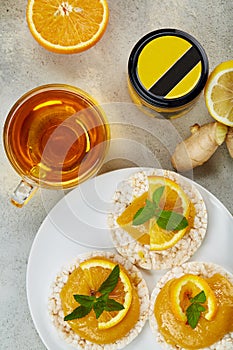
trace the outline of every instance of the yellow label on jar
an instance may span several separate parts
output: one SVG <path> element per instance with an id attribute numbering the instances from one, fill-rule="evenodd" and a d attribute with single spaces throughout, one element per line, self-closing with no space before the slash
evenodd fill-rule
<path id="1" fill-rule="evenodd" d="M 180 37 L 170 35 L 159 37 L 149 42 L 142 50 L 138 59 L 137 72 L 140 82 L 145 89 L 157 96 L 161 96 L 168 99 L 181 97 L 185 95 L 195 87 L 201 77 L 202 67 L 200 54 L 194 46 L 188 41 Z"/>

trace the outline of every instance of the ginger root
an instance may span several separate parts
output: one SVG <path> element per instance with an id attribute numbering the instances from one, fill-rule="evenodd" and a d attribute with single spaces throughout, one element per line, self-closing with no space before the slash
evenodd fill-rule
<path id="1" fill-rule="evenodd" d="M 226 145 L 228 150 L 231 157 L 233 158 L 233 127 L 230 127 L 227 134 L 226 139 Z"/>
<path id="2" fill-rule="evenodd" d="M 213 122 L 200 126 L 197 123 L 190 128 L 192 135 L 184 141 L 177 145 L 171 159 L 172 164 L 175 169 L 179 171 L 187 171 L 191 169 L 201 165 L 207 161 L 214 153 L 217 149 L 225 140 L 228 129 L 228 127 L 222 124 L 217 122 Z"/>

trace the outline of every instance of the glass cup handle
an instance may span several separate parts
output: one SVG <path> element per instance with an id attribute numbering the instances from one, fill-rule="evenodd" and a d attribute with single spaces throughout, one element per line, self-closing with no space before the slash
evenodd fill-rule
<path id="1" fill-rule="evenodd" d="M 17 207 L 21 208 L 22 207 L 27 203 L 37 190 L 38 189 L 37 187 L 30 184 L 23 180 L 21 180 L 21 181 L 13 193 L 11 199 L 11 203 Z"/>

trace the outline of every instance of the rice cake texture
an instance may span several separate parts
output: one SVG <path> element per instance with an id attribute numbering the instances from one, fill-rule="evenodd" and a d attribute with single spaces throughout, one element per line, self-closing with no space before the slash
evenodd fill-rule
<path id="1" fill-rule="evenodd" d="M 121 182 L 114 194 L 111 212 L 108 217 L 108 223 L 111 231 L 112 239 L 117 250 L 121 255 L 126 257 L 134 264 L 142 268 L 150 270 L 157 270 L 171 268 L 175 266 L 180 265 L 186 261 L 194 254 L 201 244 L 205 236 L 207 228 L 207 210 L 203 199 L 200 193 L 197 189 L 194 184 L 184 177 L 174 172 L 160 169 L 149 169 L 149 170 L 137 172 L 129 178 Z M 168 249 L 160 251 L 151 251 L 149 245 L 143 245 L 134 239 L 122 228 L 118 225 L 116 220 L 133 200 L 141 195 L 148 190 L 148 176 L 155 176 L 167 177 L 180 185 L 191 201 L 195 208 L 196 213 L 193 226 L 188 233 L 172 247 Z"/>
<path id="2" fill-rule="evenodd" d="M 60 273 L 56 276 L 55 280 L 51 286 L 51 290 L 48 305 L 48 310 L 54 325 L 63 339 L 75 348 L 89 350 L 111 350 L 122 349 L 138 336 L 145 324 L 148 318 L 149 308 L 149 292 L 145 281 L 142 276 L 141 272 L 132 264 L 121 256 L 112 252 L 108 252 L 94 251 L 81 255 L 75 259 L 73 263 L 68 266 L 63 268 Z M 107 344 L 95 344 L 84 339 L 74 332 L 66 321 L 64 321 L 64 314 L 61 306 L 60 293 L 63 287 L 68 280 L 69 276 L 79 265 L 83 261 L 87 260 L 96 256 L 100 257 L 104 257 L 109 259 L 117 264 L 122 264 L 130 276 L 133 285 L 138 293 L 140 304 L 140 314 L 139 319 L 135 325 L 126 336 L 113 343 Z"/>
<path id="3" fill-rule="evenodd" d="M 177 267 L 173 268 L 162 277 L 158 282 L 156 286 L 152 292 L 151 297 L 149 315 L 149 319 L 150 327 L 155 338 L 155 341 L 160 345 L 162 349 L 169 350 L 186 350 L 178 345 L 174 346 L 167 343 L 162 335 L 159 331 L 156 319 L 154 315 L 154 305 L 157 297 L 159 293 L 165 284 L 170 280 L 174 278 L 178 278 L 185 274 L 191 274 L 200 275 L 201 277 L 208 278 L 212 276 L 216 273 L 220 274 L 226 278 L 233 284 L 233 275 L 231 274 L 222 267 L 218 265 L 213 263 L 203 262 L 189 262 Z M 202 350 L 233 350 L 233 332 L 227 334 L 220 340 L 214 344 L 209 347 L 203 348 Z"/>

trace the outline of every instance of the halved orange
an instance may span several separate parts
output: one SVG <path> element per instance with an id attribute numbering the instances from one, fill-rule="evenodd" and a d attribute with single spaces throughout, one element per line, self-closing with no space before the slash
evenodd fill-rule
<path id="1" fill-rule="evenodd" d="M 210 114 L 215 119 L 219 122 L 229 126 L 233 126 L 233 59 L 225 62 L 220 63 L 212 72 L 209 77 L 204 91 L 206 104 Z"/>
<path id="2" fill-rule="evenodd" d="M 26 15 L 29 28 L 33 36 L 38 42 L 42 46 L 47 49 L 54 52 L 67 54 L 80 52 L 89 48 L 98 42 L 104 33 L 107 26 L 109 14 L 107 0 L 70 0 L 66 1 L 58 0 L 51 0 L 47 1 L 43 0 L 28 0 L 28 3 Z"/>
<path id="3" fill-rule="evenodd" d="M 215 317 L 217 310 L 217 300 L 213 291 L 205 279 L 197 275 L 191 274 L 186 274 L 175 280 L 170 284 L 170 295 L 171 307 L 174 314 L 177 319 L 184 322 L 188 322 L 187 321 L 186 311 L 190 304 L 191 304 L 190 299 L 193 298 L 202 291 L 204 291 L 206 297 L 206 301 L 203 305 L 207 310 L 202 314 L 207 320 L 211 320 Z"/>
<path id="4" fill-rule="evenodd" d="M 107 329 L 112 327 L 119 323 L 123 319 L 127 313 L 130 307 L 132 299 L 132 286 L 129 278 L 123 268 L 120 266 L 119 280 L 114 290 L 109 294 L 109 298 L 113 299 L 123 305 L 124 309 L 117 311 L 104 311 L 98 319 L 98 329 Z M 111 272 L 116 265 L 115 263 L 107 259 L 101 257 L 92 258 L 81 263 L 79 266 L 83 272 L 82 283 L 79 285 L 77 294 L 92 295 L 97 292 L 102 283 L 104 282 Z"/>
<path id="5" fill-rule="evenodd" d="M 157 176 L 149 176 L 148 179 L 149 185 L 149 189 L 148 193 L 151 200 L 154 192 L 160 187 L 164 186 L 164 190 L 159 203 L 160 208 L 164 210 L 174 211 L 175 212 L 181 214 L 188 219 L 189 214 L 190 210 L 190 201 L 188 197 L 181 187 L 177 183 L 173 181 L 168 178 Z M 150 250 L 164 250 L 169 248 L 173 246 L 184 236 L 188 229 L 188 225 L 186 228 L 176 231 L 169 231 L 158 226 L 158 225 L 155 219 L 151 219 L 150 222 L 149 234 L 150 236 Z"/>

